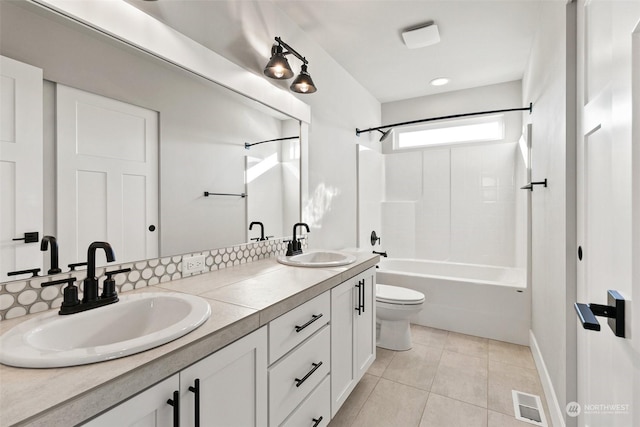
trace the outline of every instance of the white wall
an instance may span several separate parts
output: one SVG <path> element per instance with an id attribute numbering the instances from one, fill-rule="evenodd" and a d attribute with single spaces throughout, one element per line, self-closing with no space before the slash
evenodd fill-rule
<path id="1" fill-rule="evenodd" d="M 387 240 L 382 235 L 381 204 L 383 200 L 385 176 L 384 173 L 384 155 L 381 154 L 379 147 L 368 147 L 364 145 L 358 145 L 358 244 L 361 249 L 369 250 L 382 251 Z M 371 243 L 371 236 L 373 230 L 380 239 L 373 246 Z"/>
<path id="2" fill-rule="evenodd" d="M 515 254 L 516 234 L 516 159 L 517 143 L 494 143 L 472 146 L 432 149 L 422 151 L 385 155 L 385 200 L 382 204 L 382 233 L 385 238 L 383 246 L 393 258 L 413 258 L 511 267 L 516 265 Z"/>
<path id="3" fill-rule="evenodd" d="M 549 377 L 560 408 L 564 408 L 567 402 L 575 400 L 575 314 L 571 306 L 575 300 L 575 126 L 574 118 L 575 102 L 575 77 L 572 63 L 575 53 L 572 43 L 575 26 L 574 5 L 561 2 L 541 2 L 541 24 L 533 45 L 529 63 L 523 79 L 523 99 L 533 101 L 533 114 L 524 118 L 532 124 L 532 179 L 536 181 L 548 178 L 548 188 L 537 187 L 532 195 L 532 330 L 547 371 L 542 374 Z M 565 422 L 569 423 L 574 420 L 568 417 Z"/>
<path id="4" fill-rule="evenodd" d="M 391 257 L 405 257 L 504 266 L 523 265 L 515 257 L 525 252 L 516 250 L 516 201 L 525 202 L 516 195 L 523 183 L 516 179 L 517 141 L 522 133 L 521 114 L 517 113 L 505 113 L 505 139 L 493 143 L 392 152 L 390 139 L 385 142 L 385 197 L 382 210 L 383 245 Z M 460 113 L 523 107 L 520 81 L 512 82 L 383 104 L 383 123 L 392 123 Z"/>

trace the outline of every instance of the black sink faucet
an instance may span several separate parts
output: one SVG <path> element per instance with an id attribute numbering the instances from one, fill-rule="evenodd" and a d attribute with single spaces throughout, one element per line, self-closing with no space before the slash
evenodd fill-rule
<path id="1" fill-rule="evenodd" d="M 289 243 L 287 251 L 286 256 L 290 256 L 299 254 L 303 253 L 300 246 L 301 244 L 297 237 L 296 231 L 298 227 L 304 227 L 308 234 L 310 231 L 309 226 L 305 223 L 296 223 L 293 227 L 293 237 L 291 242 Z"/>
<path id="2" fill-rule="evenodd" d="M 56 239 L 54 236 L 45 235 L 42 239 L 41 242 L 40 250 L 44 252 L 49 248 L 50 250 L 50 269 L 48 270 L 48 274 L 57 274 L 61 272 L 61 269 L 59 268 L 58 246 Z"/>
<path id="3" fill-rule="evenodd" d="M 94 242 L 89 245 L 87 256 L 87 277 L 84 281 L 84 295 L 82 301 L 84 303 L 96 301 L 98 298 L 98 279 L 95 272 L 96 266 L 95 267 L 96 249 L 104 249 L 108 263 L 115 261 L 115 254 L 110 244 L 106 242 Z"/>
<path id="4" fill-rule="evenodd" d="M 264 230 L 264 226 L 262 222 L 254 221 L 255 222 L 251 222 L 249 226 L 249 230 L 253 230 L 252 229 L 254 225 L 259 225 L 261 229 L 261 238 L 260 236 L 259 241 L 263 241 L 267 239 L 265 239 Z M 258 240 L 257 238 L 253 239 L 250 240 Z"/>

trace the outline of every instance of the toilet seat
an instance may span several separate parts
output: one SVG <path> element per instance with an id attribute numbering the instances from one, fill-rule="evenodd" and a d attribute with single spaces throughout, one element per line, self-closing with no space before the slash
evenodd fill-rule
<path id="1" fill-rule="evenodd" d="M 399 305 L 418 305 L 424 303 L 426 297 L 422 293 L 414 290 L 400 287 L 381 284 L 376 284 L 376 301 L 383 303 Z"/>

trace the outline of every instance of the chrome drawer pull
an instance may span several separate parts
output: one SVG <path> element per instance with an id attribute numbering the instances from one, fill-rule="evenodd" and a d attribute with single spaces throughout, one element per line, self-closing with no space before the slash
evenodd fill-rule
<path id="1" fill-rule="evenodd" d="M 311 319 L 307 322 L 304 324 L 300 326 L 296 325 L 295 327 L 295 331 L 298 333 L 320 318 L 324 315 L 321 313 L 317 315 L 312 315 L 312 319 Z"/>
<path id="2" fill-rule="evenodd" d="M 312 363 L 313 368 L 301 379 L 295 378 L 296 383 L 296 387 L 299 387 L 321 366 L 323 362 L 321 361 L 317 363 Z"/>

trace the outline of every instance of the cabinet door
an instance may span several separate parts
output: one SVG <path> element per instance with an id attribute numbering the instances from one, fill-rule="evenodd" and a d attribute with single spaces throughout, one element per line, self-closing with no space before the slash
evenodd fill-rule
<path id="1" fill-rule="evenodd" d="M 84 424 L 85 427 L 111 427 L 115 426 L 130 427 L 168 427 L 173 426 L 173 407 L 168 404 L 167 400 L 172 399 L 174 391 L 177 391 L 179 387 L 179 375 L 176 374 L 111 409 L 105 413 Z"/>
<path id="2" fill-rule="evenodd" d="M 354 325 L 357 303 L 357 294 L 356 282 L 352 279 L 331 290 L 331 399 L 331 416 L 333 417 L 349 395 L 357 383 L 357 374 L 354 362 Z"/>
<path id="3" fill-rule="evenodd" d="M 355 281 L 359 284 L 362 284 L 362 290 L 363 308 L 360 313 L 355 312 L 355 365 L 357 382 L 359 381 L 375 359 L 376 354 L 375 335 L 375 312 L 376 308 L 375 301 L 375 268 L 372 268 L 357 276 Z"/>
<path id="4" fill-rule="evenodd" d="M 181 424 L 185 426 L 196 426 L 196 413 L 199 408 L 199 425 L 209 427 L 221 426 L 228 427 L 267 426 L 267 338 L 266 327 L 264 327 L 233 343 L 182 371 L 180 375 L 181 407 Z"/>

